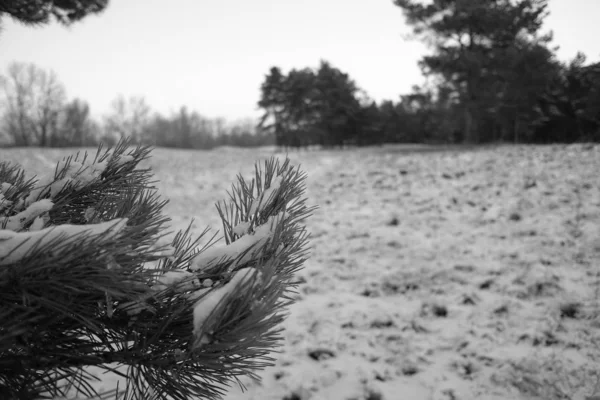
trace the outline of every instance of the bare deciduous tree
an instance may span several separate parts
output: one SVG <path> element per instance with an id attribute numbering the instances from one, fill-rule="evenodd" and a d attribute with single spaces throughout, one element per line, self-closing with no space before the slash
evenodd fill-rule
<path id="1" fill-rule="evenodd" d="M 33 64 L 14 62 L 9 65 L 6 76 L 1 79 L 1 85 L 3 97 L 1 101 L 3 118 L 6 133 L 13 141 L 15 145 L 22 146 L 32 145 L 49 146 L 53 137 L 57 135 L 59 119 L 66 97 L 64 86 L 58 79 L 53 70 L 46 71 Z"/>
<path id="2" fill-rule="evenodd" d="M 128 136 L 136 142 L 140 142 L 144 139 L 143 134 L 150 120 L 150 108 L 147 104 L 145 98 L 140 96 L 134 96 L 127 98 L 120 94 L 111 104 L 112 111 L 105 118 L 105 128 L 108 136 L 113 136 L 116 134 L 120 139 Z"/>

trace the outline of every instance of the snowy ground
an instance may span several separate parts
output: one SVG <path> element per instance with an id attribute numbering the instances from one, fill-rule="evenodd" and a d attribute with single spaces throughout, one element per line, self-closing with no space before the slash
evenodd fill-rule
<path id="1" fill-rule="evenodd" d="M 600 399 L 600 307 L 600 146 L 501 147 L 466 150 L 424 151 L 420 148 L 394 147 L 339 151 L 292 152 L 290 158 L 308 172 L 309 203 L 321 207 L 309 221 L 313 247 L 312 256 L 301 275 L 305 283 L 285 325 L 285 343 L 276 365 L 264 371 L 262 384 L 247 382 L 246 393 L 234 387 L 226 400 L 389 400 Z M 221 229 L 214 202 L 224 198 L 238 171 L 250 177 L 254 161 L 274 155 L 274 149 L 246 150 L 226 148 L 208 152 L 157 149 L 149 163 L 160 180 L 158 187 L 171 201 L 167 209 L 175 228 L 185 228 L 193 217 L 198 234 L 207 225 Z M 65 150 L 0 150 L 0 159 L 21 161 L 29 171 L 42 171 L 69 152 Z"/>

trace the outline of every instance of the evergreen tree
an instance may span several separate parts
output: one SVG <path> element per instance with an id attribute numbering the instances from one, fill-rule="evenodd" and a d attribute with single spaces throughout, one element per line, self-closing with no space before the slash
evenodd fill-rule
<path id="1" fill-rule="evenodd" d="M 367 110 L 363 113 L 358 97 L 359 89 L 354 81 L 348 75 L 325 61 L 321 62 L 316 74 L 315 107 L 318 111 L 319 115 L 316 125 L 322 132 L 326 132 L 325 139 L 320 143 L 325 146 L 341 146 L 349 142 L 356 141 L 360 134 L 360 125 L 366 128 L 370 125 L 366 120 L 361 120 L 362 116 L 374 115 Z"/>
<path id="2" fill-rule="evenodd" d="M 441 77 L 446 83 L 450 84 L 459 95 L 464 116 L 463 121 L 465 140 L 479 143 L 483 125 L 491 110 L 499 110 L 504 104 L 503 99 L 509 89 L 520 90 L 524 92 L 531 89 L 522 87 L 523 79 L 509 80 L 515 76 L 507 72 L 519 61 L 512 61 L 508 56 L 517 56 L 521 52 L 531 50 L 540 56 L 539 48 L 550 41 L 551 35 L 538 36 L 544 18 L 547 14 L 547 0 L 435 0 L 427 5 L 414 0 L 395 0 L 395 4 L 402 8 L 408 23 L 413 26 L 415 34 L 433 46 L 434 54 L 424 57 L 420 64 L 425 73 Z M 510 117 L 513 123 L 520 117 L 521 108 L 514 108 Z M 547 67 L 539 63 L 533 67 L 543 70 Z M 529 57 L 539 62 L 541 57 Z M 535 44 L 531 46 L 524 46 L 523 43 Z M 506 49 L 517 49 L 513 53 Z"/>
<path id="3" fill-rule="evenodd" d="M 300 69 L 293 69 L 285 76 L 278 67 L 272 68 L 261 87 L 261 97 L 257 105 L 265 111 L 259 126 L 262 130 L 274 132 L 278 145 L 296 147 L 318 144 L 329 147 L 357 141 L 361 124 L 366 125 L 363 117 L 369 113 L 361 109 L 361 104 L 358 98 L 359 89 L 350 76 L 322 60 L 316 72 L 308 68 Z"/>
<path id="4" fill-rule="evenodd" d="M 562 66 L 552 81 L 538 99 L 537 115 L 532 124 L 534 128 L 533 140 L 537 142 L 547 142 L 560 141 L 573 142 L 578 140 L 595 141 L 600 141 L 600 63 L 586 64 L 586 58 L 583 53 L 579 53 L 572 61 Z"/>
<path id="5" fill-rule="evenodd" d="M 259 123 L 259 127 L 262 131 L 274 134 L 277 146 L 286 146 L 284 133 L 288 129 L 286 99 L 284 84 L 286 77 L 278 67 L 272 67 L 269 72 L 265 77 L 265 80 L 261 86 L 261 97 L 258 103 L 259 108 L 264 109 L 264 113 Z"/>
<path id="6" fill-rule="evenodd" d="M 210 229 L 193 239 L 189 229 L 178 232 L 169 244 L 160 244 L 170 219 L 161 213 L 166 204 L 151 186 L 152 170 L 139 168 L 152 149 L 139 145 L 133 149 L 125 139 L 112 150 L 99 148 L 95 156 L 86 153 L 63 159 L 48 176 L 29 181 L 20 167 L 0 162 L 0 320 L 0 399 L 36 399 L 78 396 L 126 399 L 213 399 L 224 392 L 223 386 L 244 375 L 256 377 L 255 372 L 272 363 L 270 352 L 281 342 L 280 328 L 295 285 L 294 274 L 306 261 L 308 236 L 303 224 L 313 209 L 306 207 L 304 173 L 286 161 L 281 164 L 273 158 L 255 166 L 255 177 L 249 182 L 239 176 L 227 200 L 216 205 L 224 227 L 222 242 L 217 244 L 216 233 L 199 249 Z M 94 378 L 88 367 L 115 372 L 127 379 L 126 388 L 98 394 L 89 383 Z"/>
<path id="7" fill-rule="evenodd" d="M 9 15 L 18 21 L 25 24 L 35 25 L 51 23 L 52 17 L 60 23 L 64 25 L 69 25 L 80 20 L 89 15 L 94 13 L 98 13 L 104 10 L 108 4 L 108 0 L 5 0 L 0 2 L 0 18 L 5 14 Z"/>

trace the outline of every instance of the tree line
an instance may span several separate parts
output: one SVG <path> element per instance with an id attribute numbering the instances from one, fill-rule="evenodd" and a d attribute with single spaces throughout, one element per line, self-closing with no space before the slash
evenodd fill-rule
<path id="1" fill-rule="evenodd" d="M 412 92 L 400 96 L 397 101 L 389 100 L 377 103 L 369 99 L 348 75 L 323 60 L 317 69 L 293 69 L 285 74 L 277 67 L 271 68 L 262 85 L 259 106 L 265 111 L 259 126 L 275 136 L 277 144 L 285 147 L 365 145 L 388 143 L 482 143 L 497 142 L 534 143 L 600 141 L 600 63 L 586 63 L 586 57 L 580 53 L 570 62 L 560 62 L 556 56 L 556 48 L 551 48 L 552 35 L 540 33 L 549 3 L 545 0 L 434 0 L 427 5 L 420 1 L 397 0 L 393 3 L 402 9 L 407 22 L 413 29 L 413 37 L 429 44 L 433 52 L 420 59 L 419 64 L 428 84 L 413 87 Z"/>
<path id="2" fill-rule="evenodd" d="M 434 51 L 421 59 L 420 64 L 424 74 L 436 83 L 427 91 L 430 99 L 425 103 L 422 112 L 428 113 L 436 124 L 423 130 L 424 136 L 436 139 L 477 143 L 499 141 L 545 143 L 549 142 L 598 141 L 600 137 L 600 63 L 586 64 L 585 56 L 581 53 L 572 61 L 564 63 L 557 60 L 555 48 L 551 47 L 552 35 L 540 33 L 548 12 L 548 0 L 488 0 L 484 1 L 458 0 L 435 0 L 427 5 L 415 0 L 395 0 L 395 4 L 402 9 L 409 25 L 413 27 L 414 37 L 428 42 Z"/>
<path id="3" fill-rule="evenodd" d="M 66 101 L 65 91 L 55 74 L 32 65 L 13 63 L 1 79 L 4 97 L 1 104 L 0 131 L 12 144 L 46 146 L 93 145 L 100 141 L 113 142 L 122 136 L 131 136 L 134 140 L 162 146 L 206 149 L 221 145 L 254 146 L 274 144 L 288 148 L 361 146 L 388 143 L 480 143 L 499 142 L 534 143 L 600 141 L 600 63 L 588 63 L 581 53 L 568 62 L 558 61 L 551 34 L 542 34 L 543 21 L 548 14 L 548 0 L 436 0 L 426 3 L 416 0 L 395 0 L 394 5 L 401 8 L 407 23 L 412 29 L 412 39 L 425 41 L 432 51 L 418 62 L 426 82 L 394 100 L 373 101 L 348 74 L 323 59 L 316 68 L 295 68 L 285 72 L 275 65 L 264 76 L 257 105 L 264 112 L 259 121 L 246 120 L 229 123 L 221 118 L 206 118 L 184 107 L 167 116 L 152 112 L 143 97 L 116 98 L 109 113 L 99 122 L 91 118 L 89 107 L 85 101 L 77 99 Z"/>
<path id="4" fill-rule="evenodd" d="M 143 96 L 117 96 L 111 104 L 109 112 L 99 120 L 92 117 L 89 104 L 81 99 L 67 99 L 65 88 L 53 71 L 43 69 L 33 64 L 13 62 L 7 69 L 7 73 L 0 76 L 2 95 L 0 127 L 4 145 L 54 147 L 85 146 L 95 146 L 100 142 L 113 144 L 127 135 L 136 143 L 145 143 L 163 147 L 207 149 L 225 145 L 236 146 L 260 146 L 272 144 L 274 139 L 269 134 L 257 131 L 255 122 L 251 119 L 229 122 L 222 118 L 208 118 L 184 106 L 170 115 L 153 112 Z"/>

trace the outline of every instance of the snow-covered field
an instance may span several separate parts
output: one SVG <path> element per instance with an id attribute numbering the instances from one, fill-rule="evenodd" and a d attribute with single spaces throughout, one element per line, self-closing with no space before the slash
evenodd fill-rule
<path id="1" fill-rule="evenodd" d="M 226 400 L 389 400 L 600 399 L 600 258 L 600 146 L 587 145 L 502 147 L 429 151 L 425 148 L 395 146 L 358 150 L 293 152 L 288 156 L 308 173 L 308 204 L 320 206 L 308 223 L 312 236 L 312 255 L 301 275 L 305 282 L 286 322 L 285 342 L 276 365 L 264 371 L 262 384 L 248 381 L 245 393 L 234 386 Z M 149 163 L 155 169 L 159 189 L 171 202 L 166 209 L 176 229 L 185 228 L 192 218 L 198 234 L 207 225 L 222 227 L 213 203 L 224 198 L 238 172 L 251 177 L 254 162 L 275 154 L 283 159 L 285 154 L 267 148 L 256 150 L 222 148 L 211 152 L 157 149 Z M 20 161 L 30 172 L 42 172 L 71 151 L 65 150 L 5 150 L 0 150 L 0 160 Z"/>

